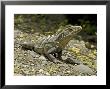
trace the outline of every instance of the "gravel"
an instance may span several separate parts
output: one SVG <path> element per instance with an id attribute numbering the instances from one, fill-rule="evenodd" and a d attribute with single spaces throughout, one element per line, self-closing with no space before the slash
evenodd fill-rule
<path id="1" fill-rule="evenodd" d="M 36 43 L 38 38 L 42 38 L 43 36 L 44 35 L 39 35 L 39 33 L 30 34 L 28 33 L 24 33 L 18 30 L 15 30 L 14 33 L 14 75 L 17 76 L 34 76 L 32 75 L 39 76 L 87 76 L 96 75 L 97 68 L 96 67 L 96 54 L 93 55 L 94 58 L 90 57 L 92 58 L 87 57 L 88 54 L 91 54 L 92 56 L 92 52 L 95 50 L 87 49 L 85 46 L 85 42 L 82 40 L 80 41 L 76 39 L 71 40 L 68 44 L 66 48 L 64 48 L 67 50 L 64 50 L 63 49 L 62 55 L 62 59 L 65 60 L 69 57 L 73 58 L 74 59 L 78 60 L 87 65 L 80 65 L 69 63 L 61 62 L 60 64 L 56 64 L 50 61 L 42 55 L 40 55 L 33 51 L 21 49 L 23 48 L 20 45 L 20 43 L 27 41 L 30 41 Z M 70 49 L 71 50 L 68 50 L 66 49 Z"/>

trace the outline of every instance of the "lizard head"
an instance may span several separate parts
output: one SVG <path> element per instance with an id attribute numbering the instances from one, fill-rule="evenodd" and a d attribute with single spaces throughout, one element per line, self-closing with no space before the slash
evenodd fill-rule
<path id="1" fill-rule="evenodd" d="M 81 31 L 82 29 L 82 27 L 80 26 L 67 25 L 59 31 L 57 32 L 58 38 L 57 40 L 60 40 L 64 38 L 69 36 L 70 37 L 75 35 Z"/>
<path id="2" fill-rule="evenodd" d="M 57 35 L 57 40 L 56 40 L 59 46 L 59 47 L 64 48 L 67 44 L 74 36 L 75 35 L 81 31 L 82 29 L 82 27 L 80 26 L 67 25 L 63 28 L 62 28 L 60 32 L 58 30 Z"/>
<path id="3" fill-rule="evenodd" d="M 82 29 L 82 27 L 80 26 L 66 25 L 63 31 L 61 32 L 65 35 L 64 36 L 68 35 L 67 36 L 71 34 L 74 34 L 72 35 L 79 33 Z"/>

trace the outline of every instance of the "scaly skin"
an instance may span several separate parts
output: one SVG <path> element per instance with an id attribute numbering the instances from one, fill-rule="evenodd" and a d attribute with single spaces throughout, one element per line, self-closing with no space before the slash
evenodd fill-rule
<path id="1" fill-rule="evenodd" d="M 28 42 L 26 42 L 22 43 L 22 48 L 23 48 L 35 51 L 37 53 L 42 54 L 46 57 L 51 61 L 55 62 L 56 63 L 61 62 L 58 60 L 62 60 L 61 55 L 62 57 L 62 51 L 68 43 L 74 36 L 75 35 L 81 31 L 83 29 L 81 28 L 83 27 L 79 26 L 66 25 L 65 27 L 59 30 L 58 31 L 58 32 L 50 37 L 49 36 L 40 42 L 40 44 L 35 45 L 35 44 Z"/>

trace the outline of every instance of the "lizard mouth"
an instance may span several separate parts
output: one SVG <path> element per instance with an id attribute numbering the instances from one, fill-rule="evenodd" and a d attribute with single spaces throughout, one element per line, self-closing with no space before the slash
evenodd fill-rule
<path id="1" fill-rule="evenodd" d="M 75 34 L 79 33 L 82 29 L 82 28 L 83 27 L 79 26 L 68 25 L 65 30 L 68 31 L 69 34 L 71 34 L 71 33 Z"/>

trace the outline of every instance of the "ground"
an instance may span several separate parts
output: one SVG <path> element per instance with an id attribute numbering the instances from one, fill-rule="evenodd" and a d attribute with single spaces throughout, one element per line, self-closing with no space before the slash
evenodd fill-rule
<path id="1" fill-rule="evenodd" d="M 96 48 L 92 48 L 94 49 L 91 48 L 95 46 L 91 44 L 89 49 L 86 45 L 87 43 L 86 41 L 81 39 L 81 40 L 74 38 L 69 42 L 63 51 L 62 56 L 62 57 L 64 60 L 69 57 L 73 57 L 71 58 L 76 59 L 82 62 L 84 64 L 79 65 L 70 63 L 66 63 L 62 62 L 60 64 L 56 64 L 50 61 L 42 55 L 40 55 L 33 51 L 27 50 L 23 50 L 19 44 L 25 41 L 30 41 L 37 44 L 37 39 L 40 38 L 44 37 L 44 35 L 37 32 L 31 33 L 22 32 L 21 30 L 17 29 L 15 29 L 14 32 L 14 75 L 29 76 L 87 76 L 96 76 L 97 74 L 97 52 Z M 80 38 L 80 35 L 77 35 L 77 38 Z"/>

